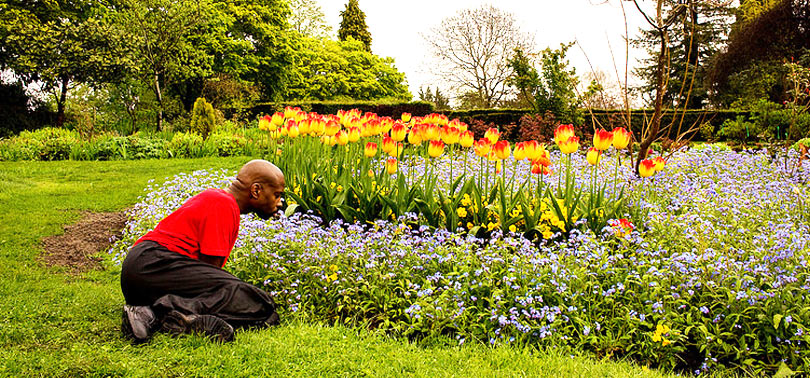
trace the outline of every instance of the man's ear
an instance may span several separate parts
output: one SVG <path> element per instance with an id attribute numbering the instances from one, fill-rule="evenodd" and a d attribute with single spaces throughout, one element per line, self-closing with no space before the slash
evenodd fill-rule
<path id="1" fill-rule="evenodd" d="M 262 189 L 261 184 L 257 183 L 253 183 L 250 187 L 250 194 L 251 198 L 256 199 L 260 198 L 259 197 L 259 193 Z"/>

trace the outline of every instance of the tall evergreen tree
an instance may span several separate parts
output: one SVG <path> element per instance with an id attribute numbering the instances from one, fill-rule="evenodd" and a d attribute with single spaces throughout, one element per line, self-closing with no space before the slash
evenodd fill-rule
<path id="1" fill-rule="evenodd" d="M 670 9 L 686 3 L 685 12 L 672 12 L 676 20 L 664 20 L 675 24 L 668 29 L 669 47 L 667 53 L 669 60 L 666 91 L 663 101 L 669 107 L 701 108 L 708 99 L 708 89 L 705 83 L 707 60 L 718 52 L 727 35 L 731 18 L 731 12 L 727 7 L 717 5 L 710 1 L 690 0 L 666 0 L 665 5 Z M 641 86 L 641 94 L 655 94 L 657 64 L 660 52 L 659 43 L 661 32 L 655 29 L 642 30 L 640 37 L 631 41 L 634 46 L 641 47 L 648 51 L 648 58 L 641 60 L 642 65 L 634 71 L 646 83 Z"/>
<path id="2" fill-rule="evenodd" d="M 365 21 L 365 14 L 359 7 L 358 0 L 349 0 L 344 11 L 340 12 L 341 21 L 338 33 L 339 38 L 342 42 L 351 37 L 363 43 L 367 51 L 371 51 L 371 46 L 372 38 Z"/>

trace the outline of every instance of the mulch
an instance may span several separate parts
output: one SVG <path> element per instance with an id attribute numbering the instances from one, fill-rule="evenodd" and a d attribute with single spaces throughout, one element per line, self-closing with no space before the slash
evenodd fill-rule
<path id="1" fill-rule="evenodd" d="M 43 238 L 42 245 L 45 252 L 39 256 L 39 260 L 48 266 L 57 267 L 66 267 L 69 273 L 77 274 L 101 268 L 101 258 L 96 255 L 109 249 L 114 239 L 120 237 L 127 219 L 125 211 L 102 213 L 84 212 L 81 219 L 77 223 L 65 226 L 63 234 Z"/>

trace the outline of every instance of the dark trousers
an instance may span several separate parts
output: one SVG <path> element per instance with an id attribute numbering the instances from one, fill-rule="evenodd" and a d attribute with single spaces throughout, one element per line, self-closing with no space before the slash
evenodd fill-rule
<path id="1" fill-rule="evenodd" d="M 216 315 L 235 327 L 262 326 L 278 324 L 278 318 L 274 302 L 266 292 L 237 278 L 224 270 L 169 250 L 157 243 L 150 241 L 144 241 L 133 246 L 122 264 L 121 281 L 122 291 L 127 304 L 139 306 L 151 306 L 157 318 L 162 319 L 168 312 L 175 310 L 186 315 L 199 314 Z"/>

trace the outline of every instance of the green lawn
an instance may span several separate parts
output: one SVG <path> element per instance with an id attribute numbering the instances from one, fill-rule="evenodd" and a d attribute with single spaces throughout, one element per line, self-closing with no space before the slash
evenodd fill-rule
<path id="1" fill-rule="evenodd" d="M 45 268 L 36 262 L 41 237 L 62 233 L 62 226 L 77 221 L 81 211 L 117 211 L 134 204 L 150 179 L 161 180 L 176 173 L 208 168 L 236 169 L 249 158 L 243 158 L 110 162 L 0 162 L 0 264 L 3 268 L 0 283 L 0 376 L 228 376 L 578 376 L 593 377 L 659 376 L 663 374 L 622 362 L 605 362 L 586 357 L 573 357 L 558 351 L 537 351 L 529 348 L 468 345 L 463 347 L 421 346 L 355 329 L 329 326 L 298 320 L 283 320 L 282 326 L 267 330 L 238 333 L 235 343 L 222 345 L 209 342 L 200 337 L 171 338 L 160 334 L 149 344 L 134 347 L 121 338 L 119 327 L 123 298 L 120 292 L 118 272 L 96 271 L 74 277 L 54 268 Z"/>

